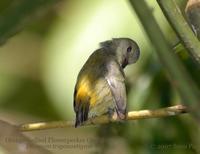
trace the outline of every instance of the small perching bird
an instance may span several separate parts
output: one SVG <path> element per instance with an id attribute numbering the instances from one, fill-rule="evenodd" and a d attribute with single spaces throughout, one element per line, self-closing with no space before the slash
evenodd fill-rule
<path id="1" fill-rule="evenodd" d="M 100 43 L 100 48 L 93 52 L 84 65 L 80 71 L 78 75 L 77 81 L 74 92 L 74 110 L 76 114 L 76 118 L 75 127 L 80 125 L 89 118 L 91 118 L 105 114 L 112 116 L 113 113 L 117 113 L 117 116 L 121 119 L 126 119 L 126 96 L 125 77 L 123 69 L 129 64 L 135 63 L 138 59 L 140 54 L 139 48 L 136 42 L 128 38 L 114 38 L 114 39 Z"/>

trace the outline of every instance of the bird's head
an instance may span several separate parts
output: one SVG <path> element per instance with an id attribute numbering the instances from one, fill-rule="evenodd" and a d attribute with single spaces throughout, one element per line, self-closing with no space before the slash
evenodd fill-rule
<path id="1" fill-rule="evenodd" d="M 101 45 L 105 47 L 109 48 L 110 52 L 111 52 L 115 55 L 117 60 L 121 66 L 123 68 L 124 68 L 129 64 L 135 63 L 139 58 L 140 54 L 140 50 L 139 47 L 136 42 L 128 38 L 113 38 L 112 40 L 104 42 Z"/>

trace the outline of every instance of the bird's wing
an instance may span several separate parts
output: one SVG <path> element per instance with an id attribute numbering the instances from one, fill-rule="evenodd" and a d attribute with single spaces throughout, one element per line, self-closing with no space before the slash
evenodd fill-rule
<path id="1" fill-rule="evenodd" d="M 106 79 L 108 83 L 112 93 L 114 101 L 116 104 L 116 110 L 118 115 L 120 119 L 124 119 L 126 116 L 126 94 L 125 79 L 123 71 L 120 67 L 118 63 L 114 61 L 111 61 L 108 65 L 107 67 L 108 71 L 107 76 L 106 74 Z"/>

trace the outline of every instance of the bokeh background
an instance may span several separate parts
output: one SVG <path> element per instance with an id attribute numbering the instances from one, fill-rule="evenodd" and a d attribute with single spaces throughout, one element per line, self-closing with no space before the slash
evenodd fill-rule
<path id="1" fill-rule="evenodd" d="M 16 34 L 1 44 L 0 49 L 0 119 L 15 124 L 43 121 L 70 120 L 74 120 L 75 116 L 73 109 L 73 91 L 77 75 L 82 66 L 92 52 L 97 49 L 100 42 L 117 37 L 128 37 L 134 39 L 139 45 L 141 49 L 141 57 L 137 63 L 126 68 L 125 73 L 127 77 L 128 110 L 156 109 L 181 103 L 179 96 L 166 75 L 165 69 L 161 64 L 152 45 L 149 41 L 134 11 L 127 0 L 82 0 L 78 1 L 70 0 L 63 0 L 44 8 L 40 9 L 31 16 L 29 18 Z M 76 128 L 55 129 L 23 133 L 37 144 L 57 154 L 72 153 L 98 153 L 113 154 L 117 152 L 124 154 L 132 153 L 143 154 L 154 154 L 163 152 L 174 154 L 191 154 L 200 152 L 200 132 L 197 122 L 193 120 L 190 115 L 186 114 L 175 117 L 141 120 L 123 123 Z M 177 45 L 178 39 L 166 20 L 155 0 L 149 0 L 148 3 L 157 21 L 169 43 L 173 51 L 177 54 L 196 82 L 200 87 L 200 69 L 196 68 L 194 63 L 187 54 L 182 44 Z M 0 20 L 6 11 L 23 1 L 11 0 L 0 0 Z M 177 0 L 181 8 L 185 8 L 186 0 Z"/>

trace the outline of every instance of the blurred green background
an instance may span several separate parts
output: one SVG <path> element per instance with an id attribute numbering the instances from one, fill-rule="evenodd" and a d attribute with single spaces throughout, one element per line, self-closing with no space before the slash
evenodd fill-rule
<path id="1" fill-rule="evenodd" d="M 7 40 L 0 45 L 0 119 L 16 124 L 43 121 L 66 120 L 71 120 L 75 118 L 73 110 L 73 91 L 77 75 L 82 66 L 92 52 L 97 49 L 100 42 L 117 37 L 128 37 L 134 39 L 139 45 L 141 49 L 141 57 L 137 63 L 127 67 L 125 71 L 127 78 L 128 100 L 128 110 L 154 109 L 173 105 L 181 103 L 179 96 L 167 77 L 165 70 L 161 64 L 138 19 L 127 0 L 94 0 L 82 0 L 78 1 L 68 0 L 64 0 L 44 8 L 38 10 L 31 16 L 27 15 L 26 24 L 20 23 L 23 29 Z M 198 125 L 188 114 L 174 117 L 133 121 L 129 122 L 102 126 L 94 126 L 75 129 L 71 128 L 40 131 L 25 133 L 38 144 L 43 146 L 56 154 L 71 153 L 103 153 L 110 154 L 118 152 L 124 154 L 128 153 L 149 154 L 163 153 L 184 154 L 200 153 L 200 133 Z M 151 8 L 154 15 L 170 45 L 190 72 L 193 78 L 200 88 L 200 69 L 196 68 L 194 63 L 187 54 L 183 46 L 179 45 L 174 47 L 178 40 L 162 13 L 155 0 L 151 0 L 147 2 Z M 0 0 L 0 23 L 3 16 L 8 13 L 10 8 L 14 9 L 25 1 L 7 0 Z M 51 137 L 55 140 L 48 144 L 42 139 Z M 185 4 L 185 0 L 176 0 L 180 3 L 180 7 L 184 8 Z M 16 15 L 22 16 L 19 9 Z M 64 143 L 63 138 L 70 141 Z M 6 17 L 5 22 L 10 21 Z M 53 144 L 58 146 L 48 146 Z M 76 147 L 71 146 L 79 144 Z"/>

